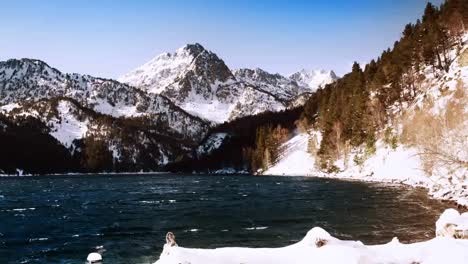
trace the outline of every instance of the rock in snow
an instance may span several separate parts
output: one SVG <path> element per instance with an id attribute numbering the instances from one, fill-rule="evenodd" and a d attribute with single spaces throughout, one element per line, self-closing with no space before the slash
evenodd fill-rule
<path id="1" fill-rule="evenodd" d="M 304 263 L 331 264 L 410 264 L 461 263 L 468 263 L 468 240 L 461 240 L 450 237 L 437 237 L 427 241 L 410 244 L 401 244 L 396 237 L 388 244 L 366 246 L 361 241 L 346 241 L 335 238 L 320 227 L 313 227 L 301 241 L 289 246 L 278 248 L 247 248 L 233 247 L 210 249 L 202 249 L 178 247 L 174 239 L 165 244 L 159 260 L 154 264 L 177 264 L 181 263 L 188 264 L 272 264 L 277 263 L 300 264 Z M 444 219 L 444 215 L 456 213 L 449 209 L 440 218 Z"/>

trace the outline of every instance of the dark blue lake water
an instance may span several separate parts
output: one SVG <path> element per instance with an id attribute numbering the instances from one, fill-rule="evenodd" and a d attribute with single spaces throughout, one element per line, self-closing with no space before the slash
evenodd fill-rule
<path id="1" fill-rule="evenodd" d="M 300 240 L 308 230 L 315 226 L 320 226 L 341 239 L 359 239 L 366 243 L 385 243 L 395 236 L 406 242 L 420 240 L 433 236 L 435 222 L 438 216 L 448 205 L 429 198 L 424 190 L 401 186 L 299 177 L 151 175 L 88 175 L 84 176 L 55 176 L 0 178 L 0 263 L 84 263 L 89 252 L 102 251 L 105 264 L 124 263 L 151 263 L 157 260 L 162 248 L 166 231 L 175 232 L 179 245 L 189 247 L 207 247 L 236 246 L 269 247 L 283 246 Z"/>

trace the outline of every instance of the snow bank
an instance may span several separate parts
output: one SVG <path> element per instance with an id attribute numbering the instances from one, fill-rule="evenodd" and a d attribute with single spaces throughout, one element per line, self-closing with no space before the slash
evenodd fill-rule
<path id="1" fill-rule="evenodd" d="M 308 133 L 300 133 L 289 140 L 280 147 L 281 153 L 277 163 L 262 173 L 265 175 L 283 175 L 294 176 L 298 175 L 305 176 L 326 177 L 347 178 L 364 180 L 369 181 L 396 182 L 420 186 L 428 186 L 430 180 L 426 177 L 421 169 L 420 161 L 415 150 L 410 148 L 400 147 L 393 149 L 380 142 L 376 143 L 376 153 L 359 165 L 355 164 L 354 157 L 359 153 L 353 153 L 345 159 L 339 160 L 335 163 L 340 170 L 338 173 L 325 173 L 317 168 L 315 162 L 315 157 L 308 152 L 307 150 L 310 137 Z"/>
<path id="2" fill-rule="evenodd" d="M 159 259 L 155 264 L 177 264 L 181 263 L 188 264 L 272 264 L 276 263 L 305 264 L 315 263 L 322 264 L 343 264 L 347 263 L 366 264 L 391 264 L 404 264 L 417 263 L 421 264 L 442 263 L 468 263 L 468 240 L 458 240 L 453 238 L 439 237 L 423 242 L 411 244 L 401 244 L 395 237 L 390 243 L 381 245 L 367 246 L 359 241 L 346 241 L 335 238 L 321 228 L 315 227 L 309 231 L 301 241 L 292 245 L 280 248 L 247 248 L 233 247 L 210 249 L 202 249 L 178 247 L 175 241 L 175 237 L 171 236 L 172 240 L 168 240 Z"/>
<path id="3" fill-rule="evenodd" d="M 424 173 L 418 152 L 415 148 L 400 146 L 394 149 L 390 147 L 381 141 L 376 142 L 376 152 L 359 164 L 354 161 L 356 155 L 363 155 L 356 149 L 346 158 L 341 159 L 335 162 L 339 172 L 333 173 L 327 173 L 322 171 L 316 166 L 315 157 L 307 151 L 309 141 L 311 136 L 310 133 L 314 134 L 316 132 L 309 132 L 296 135 L 280 147 L 280 156 L 277 162 L 272 166 L 260 174 L 267 175 L 308 176 L 357 180 L 374 182 L 398 183 L 427 188 L 432 196 L 437 199 L 452 200 L 461 205 L 468 206 L 468 180 L 455 184 L 448 182 L 446 178 L 429 177 Z"/>
<path id="4" fill-rule="evenodd" d="M 380 141 L 376 143 L 376 152 L 367 159 L 361 164 L 357 164 L 354 160 L 358 153 L 352 153 L 345 162 L 343 159 L 336 162 L 341 171 L 333 175 L 336 177 L 345 178 L 355 178 L 370 181 L 374 181 L 398 183 L 402 183 L 414 186 L 423 186 L 430 187 L 431 183 L 430 179 L 425 174 L 422 169 L 422 165 L 415 149 L 402 146 L 393 149 Z"/>
<path id="5" fill-rule="evenodd" d="M 458 211 L 454 209 L 446 209 L 443 213 L 439 218 L 436 223 L 436 236 L 446 237 L 461 238 L 468 239 L 468 211 L 460 215 Z"/>

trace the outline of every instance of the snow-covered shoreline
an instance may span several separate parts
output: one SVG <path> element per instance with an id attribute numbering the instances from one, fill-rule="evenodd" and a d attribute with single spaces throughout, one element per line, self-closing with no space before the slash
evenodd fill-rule
<path id="1" fill-rule="evenodd" d="M 394 149 L 380 142 L 377 143 L 376 153 L 371 157 L 360 165 L 354 164 L 352 155 L 346 160 L 341 160 L 336 163 L 343 169 L 338 172 L 332 173 L 327 173 L 317 169 L 315 159 L 307 150 L 309 135 L 305 133 L 299 133 L 282 145 L 284 150 L 277 163 L 265 171 L 261 172 L 262 175 L 281 176 L 300 176 L 325 178 L 369 182 L 378 182 L 396 184 L 402 184 L 414 187 L 421 187 L 427 189 L 429 195 L 437 199 L 454 202 L 460 206 L 468 207 L 468 191 L 466 188 L 467 183 L 463 182 L 458 184 L 449 184 L 443 179 L 427 177 L 421 169 L 421 165 L 418 157 L 414 149 L 404 147 L 400 146 Z"/>
<path id="2" fill-rule="evenodd" d="M 435 72 L 429 65 L 420 71 L 425 76 L 418 91 L 411 100 L 392 105 L 388 111 L 389 120 L 382 129 L 375 134 L 375 142 L 372 147 L 341 145 L 332 165 L 327 168 L 334 172 L 329 173 L 320 170 L 320 157 L 310 153 L 317 153 L 322 137 L 320 130 L 311 126 L 307 132 L 298 133 L 281 145 L 278 161 L 265 171 L 259 173 L 266 175 L 293 175 L 348 179 L 372 182 L 397 183 L 426 188 L 431 196 L 437 199 L 452 201 L 462 206 L 468 207 L 468 167 L 466 166 L 468 158 L 468 96 L 468 48 L 466 44 L 468 40 L 468 33 L 463 36 L 463 48 L 459 50 L 452 49 L 449 55 L 453 60 L 448 71 Z M 434 127 L 439 128 L 439 132 L 434 132 Z M 376 94 L 370 93 L 370 100 Z"/>
<path id="3" fill-rule="evenodd" d="M 436 223 L 436 237 L 426 241 L 409 244 L 401 244 L 396 236 L 388 244 L 374 245 L 365 245 L 360 241 L 341 240 L 334 237 L 320 227 L 313 227 L 300 242 L 287 246 L 278 248 L 252 248 L 232 247 L 209 249 L 190 248 L 178 247 L 173 233 L 169 232 L 166 237 L 166 243 L 160 257 L 154 264 L 174 264 L 178 263 L 197 264 L 256 264 L 293 263 L 297 264 L 308 263 L 326 263 L 333 264 L 337 263 L 376 264 L 405 264 L 416 263 L 420 264 L 445 263 L 468 263 L 468 213 L 460 214 L 455 209 L 447 209 Z"/>

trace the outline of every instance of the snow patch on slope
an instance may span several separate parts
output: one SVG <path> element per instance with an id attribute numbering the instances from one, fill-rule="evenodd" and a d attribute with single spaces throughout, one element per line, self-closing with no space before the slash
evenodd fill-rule
<path id="1" fill-rule="evenodd" d="M 143 115 L 145 113 L 139 112 L 138 113 L 137 107 L 134 105 L 127 105 L 119 102 L 118 104 L 113 106 L 108 102 L 106 100 L 102 99 L 99 98 L 94 101 L 94 110 L 100 113 L 110 115 L 114 117 L 134 117 Z"/>
<path id="2" fill-rule="evenodd" d="M 315 159 L 307 151 L 308 140 L 309 138 L 307 134 L 298 134 L 283 144 L 280 149 L 283 150 L 279 157 L 279 161 L 262 174 L 269 175 L 280 175 L 299 176 L 303 176 L 310 175 L 313 169 L 315 163 Z"/>
<path id="3" fill-rule="evenodd" d="M 165 87 L 173 83 L 177 77 L 185 71 L 193 60 L 194 58 L 184 47 L 179 49 L 174 53 L 164 53 L 154 58 L 141 66 L 119 78 L 118 81 L 123 83 L 127 83 L 133 86 L 145 89 L 151 93 L 161 93 Z"/>
<path id="4" fill-rule="evenodd" d="M 57 106 L 58 116 L 59 116 L 58 120 L 54 120 L 50 121 L 52 128 L 51 135 L 68 148 L 71 147 L 74 140 L 83 138 L 88 130 L 87 126 L 88 122 L 79 120 L 73 115 L 72 110 L 74 107 L 70 102 L 66 101 L 60 101 Z"/>
<path id="5" fill-rule="evenodd" d="M 430 182 L 421 169 L 420 161 L 414 149 L 406 148 L 401 146 L 394 150 L 382 143 L 378 141 L 376 153 L 366 160 L 360 165 L 355 164 L 354 159 L 358 152 L 353 153 L 346 159 L 340 159 L 334 163 L 341 171 L 337 173 L 325 173 L 317 168 L 315 157 L 307 152 L 308 142 L 310 138 L 308 133 L 302 133 L 295 136 L 280 147 L 280 157 L 277 163 L 261 174 L 270 175 L 294 175 L 325 177 L 332 177 L 354 179 L 359 179 L 369 181 L 396 182 L 414 185 L 426 185 Z"/>
<path id="6" fill-rule="evenodd" d="M 357 165 L 354 158 L 359 154 L 355 152 L 350 155 L 347 160 L 343 159 L 339 160 L 335 163 L 342 171 L 336 175 L 343 178 L 362 178 L 373 181 L 392 182 L 398 182 L 418 186 L 425 185 L 427 186 L 430 182 L 428 177 L 424 174 L 418 154 L 417 149 L 399 146 L 394 150 L 380 141 L 376 143 L 376 152 L 372 156 L 365 160 L 362 165 Z"/>
<path id="7" fill-rule="evenodd" d="M 20 107 L 21 106 L 17 103 L 11 103 L 9 104 L 5 104 L 7 105 L 0 106 L 0 113 L 7 113 L 11 111 L 16 108 Z"/>
<path id="8" fill-rule="evenodd" d="M 195 116 L 199 116 L 203 119 L 211 121 L 215 123 L 222 123 L 226 121 L 229 117 L 235 105 L 233 104 L 229 104 L 221 102 L 218 100 L 213 100 L 209 102 L 203 101 L 192 100 L 188 100 L 188 101 L 180 105 L 179 106 L 187 112 Z"/>

